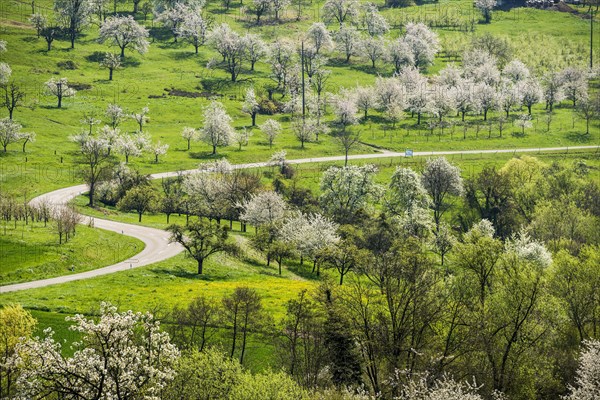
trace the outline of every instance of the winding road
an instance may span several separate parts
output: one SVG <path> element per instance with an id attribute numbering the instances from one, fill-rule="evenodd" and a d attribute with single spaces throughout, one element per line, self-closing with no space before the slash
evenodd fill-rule
<path id="1" fill-rule="evenodd" d="M 130 259 L 105 267 L 84 272 L 52 278 L 9 285 L 0 286 L 0 293 L 4 293 L 41 287 L 100 276 L 152 264 L 172 257 L 183 251 L 183 247 L 176 243 L 169 243 L 169 233 L 163 230 L 96 218 L 92 218 L 94 227 L 116 232 L 139 239 L 145 243 L 144 249 Z M 511 153 L 515 154 L 580 150 L 600 150 L 600 146 L 574 146 L 566 147 L 507 149 L 414 152 L 412 156 L 428 156 Z M 61 189 L 41 195 L 31 200 L 32 204 L 44 201 L 55 206 L 63 206 L 77 196 L 87 191 L 87 186 L 83 184 Z M 358 160 L 399 157 L 407 157 L 404 152 L 394 152 L 384 151 L 380 153 L 349 155 L 348 160 Z M 345 156 L 322 157 L 287 160 L 291 164 L 299 164 L 338 161 L 344 161 Z M 189 174 L 199 170 L 180 171 L 152 174 L 151 179 L 158 179 L 176 176 L 178 173 Z M 263 167 L 267 166 L 266 162 L 233 165 L 234 169 L 243 169 Z M 85 216 L 81 223 L 90 224 L 90 217 Z"/>

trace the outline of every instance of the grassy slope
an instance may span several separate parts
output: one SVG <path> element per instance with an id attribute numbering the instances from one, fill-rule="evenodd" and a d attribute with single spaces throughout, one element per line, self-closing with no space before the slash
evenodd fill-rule
<path id="1" fill-rule="evenodd" d="M 76 235 L 66 243 L 58 246 L 58 235 L 54 232 L 51 224 L 44 228 L 43 223 L 29 223 L 28 226 L 19 221 L 17 227 L 12 223 L 4 224 L 0 229 L 0 265 L 0 285 L 41 279 L 81 272 L 105 266 L 122 261 L 139 252 L 144 247 L 144 243 L 134 238 L 120 235 L 116 233 L 99 229 L 94 229 L 81 225 L 77 227 Z"/>
<path id="2" fill-rule="evenodd" d="M 28 145 L 28 154 L 21 153 L 18 145 L 11 145 L 9 155 L 0 155 L 0 190 L 14 192 L 31 197 L 44 191 L 78 182 L 75 165 L 75 146 L 66 139 L 83 128 L 80 122 L 83 112 L 96 111 L 101 116 L 108 103 L 116 102 L 132 113 L 148 105 L 151 120 L 147 127 L 153 138 L 170 145 L 169 153 L 156 165 L 149 154 L 133 160 L 131 164 L 147 172 L 193 168 L 200 162 L 211 159 L 209 146 L 196 142 L 188 153 L 179 133 L 184 126 L 201 127 L 202 120 L 201 111 L 208 101 L 202 98 L 167 97 L 153 98 L 148 96 L 162 96 L 168 88 L 196 91 L 218 88 L 237 128 L 248 125 L 249 117 L 241 112 L 241 101 L 246 86 L 253 84 L 258 88 L 269 84 L 269 66 L 264 63 L 257 64 L 257 72 L 242 74 L 243 82 L 233 85 L 227 82 L 227 74 L 220 69 L 209 71 L 204 66 L 216 53 L 204 46 L 199 55 L 194 55 L 192 47 L 184 43 L 174 44 L 167 33 L 153 43 L 149 52 L 143 56 L 127 52 L 126 68 L 116 72 L 114 81 L 107 81 L 108 72 L 99 68 L 97 58 L 109 48 L 96 42 L 97 28 L 92 26 L 77 42 L 75 50 L 70 50 L 67 41 L 55 41 L 53 51 L 46 52 L 44 40 L 35 38 L 33 30 L 23 28 L 26 12 L 9 3 L 3 16 L 20 22 L 19 27 L 9 23 L 4 27 L 3 38 L 8 41 L 9 51 L 0 58 L 11 65 L 14 79 L 22 84 L 27 93 L 27 108 L 18 109 L 14 117 L 27 129 L 38 133 L 38 142 Z M 572 128 L 571 109 L 565 105 L 558 108 L 550 131 L 546 132 L 542 105 L 535 107 L 534 127 L 523 137 L 515 133 L 517 129 L 508 126 L 503 138 L 499 138 L 496 126 L 492 127 L 492 139 L 488 139 L 488 130 L 482 124 L 478 135 L 475 126 L 469 127 L 466 140 L 462 139 L 462 128 L 447 129 L 442 137 L 427 137 L 426 123 L 415 128 L 415 119 L 409 117 L 391 133 L 377 113 L 359 127 L 364 142 L 397 150 L 409 147 L 418 150 L 439 149 L 513 147 L 585 144 L 599 142 L 597 120 L 593 125 L 593 135 L 582 135 L 583 121 L 576 119 Z M 518 10 L 507 12 L 495 12 L 492 25 L 475 25 L 476 33 L 490 32 L 505 36 L 514 43 L 515 55 L 527 60 L 550 58 L 556 62 L 566 59 L 579 65 L 585 60 L 588 29 L 586 21 L 568 14 L 536 10 Z M 219 153 L 235 162 L 266 160 L 275 150 L 286 149 L 290 158 L 320 155 L 339 154 L 340 150 L 331 137 L 324 135 L 319 143 L 311 143 L 302 151 L 290 131 L 287 117 L 277 116 L 286 129 L 271 150 L 255 128 L 249 146 L 240 151 L 232 147 L 220 149 Z M 311 19 L 277 25 L 270 22 L 257 28 L 239 20 L 237 7 L 225 15 L 212 5 L 216 22 L 230 22 L 235 28 L 259 32 L 269 41 L 281 36 L 296 37 L 319 15 L 316 11 L 306 13 Z M 373 71 L 357 59 L 347 66 L 335 55 L 328 66 L 333 72 L 328 89 L 336 93 L 340 87 L 373 83 L 377 74 L 390 75 L 389 66 Z M 383 10 L 390 21 L 403 23 L 456 9 L 466 15 L 471 14 L 470 2 L 461 0 L 400 10 Z M 80 91 L 75 98 L 65 100 L 64 109 L 55 110 L 55 100 L 43 94 L 43 82 L 54 76 L 66 76 L 71 82 L 90 84 L 92 89 Z M 444 43 L 463 46 L 469 34 L 452 29 L 437 29 Z M 436 72 L 449 61 L 442 52 L 430 72 Z M 62 70 L 57 63 L 70 59 L 79 67 L 75 70 Z M 134 131 L 136 126 L 132 120 L 125 120 L 120 127 L 125 131 Z M 516 46 L 525 39 L 542 45 Z M 373 150 L 366 146 L 359 146 L 353 152 L 368 152 Z M 258 124 L 265 120 L 267 116 L 258 116 Z M 321 2 L 314 2 L 313 7 L 317 11 Z M 288 18 L 293 18 L 293 11 L 288 10 Z M 400 30 L 394 29 L 390 35 L 397 35 Z M 473 116 L 470 121 L 478 121 L 481 117 Z"/>

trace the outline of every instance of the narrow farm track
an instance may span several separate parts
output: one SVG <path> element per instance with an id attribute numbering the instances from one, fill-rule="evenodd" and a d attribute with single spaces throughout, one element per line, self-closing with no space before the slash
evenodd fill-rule
<path id="1" fill-rule="evenodd" d="M 130 259 L 116 264 L 86 272 L 4 286 L 0 286 L 0 293 L 4 293 L 47 286 L 109 274 L 147 265 L 173 257 L 183 251 L 183 247 L 175 243 L 169 243 L 169 234 L 163 230 L 96 218 L 92 218 L 93 226 L 137 238 L 145 243 L 144 249 Z M 414 152 L 413 156 L 471 155 L 476 154 L 492 154 L 511 153 L 515 154 L 577 150 L 593 150 L 600 151 L 600 146 L 573 146 L 565 147 L 479 150 Z M 33 204 L 37 202 L 44 201 L 55 206 L 65 205 L 76 196 L 87 191 L 87 185 L 78 185 L 43 194 L 31 200 Z M 350 155 L 348 160 L 362 160 L 383 158 L 406 157 L 405 153 L 385 151 L 381 153 Z M 289 164 L 296 164 L 343 161 L 345 156 L 331 156 L 289 160 Z M 152 174 L 151 179 L 157 179 L 171 177 L 181 174 L 190 174 L 198 170 L 179 171 Z M 268 166 L 266 162 L 233 165 L 235 169 L 246 169 L 263 167 Z M 81 223 L 90 224 L 90 217 L 85 216 Z"/>

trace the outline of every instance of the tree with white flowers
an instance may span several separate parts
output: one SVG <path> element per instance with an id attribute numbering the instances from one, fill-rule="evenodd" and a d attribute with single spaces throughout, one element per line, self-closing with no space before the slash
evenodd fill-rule
<path id="1" fill-rule="evenodd" d="M 249 87 L 246 91 L 245 98 L 242 107 L 242 111 L 247 114 L 251 115 L 252 125 L 253 127 L 256 126 L 256 116 L 260 110 L 260 106 L 256 98 L 256 95 L 253 87 Z"/>
<path id="2" fill-rule="evenodd" d="M 292 122 L 292 131 L 295 137 L 300 141 L 301 145 L 301 149 L 304 149 L 306 142 L 310 142 L 315 140 L 321 128 L 314 119 L 310 118 L 298 118 Z"/>
<path id="3" fill-rule="evenodd" d="M 436 232 L 439 228 L 442 215 L 449 209 L 450 205 L 448 198 L 450 196 L 460 196 L 464 191 L 463 183 L 459 168 L 451 164 L 443 157 L 432 159 L 428 159 L 421 176 L 422 182 L 432 201 L 430 206 L 434 213 L 434 221 L 436 225 Z"/>
<path id="4" fill-rule="evenodd" d="M 149 35 L 148 30 L 137 23 L 132 16 L 114 16 L 107 19 L 100 28 L 98 41 L 101 43 L 108 42 L 109 46 L 115 46 L 119 47 L 121 51 L 120 56 L 123 59 L 125 55 L 125 49 L 129 49 L 134 50 L 141 54 L 147 53 L 149 45 L 148 37 Z"/>
<path id="5" fill-rule="evenodd" d="M 267 119 L 263 124 L 259 126 L 260 130 L 265 136 L 269 144 L 269 147 L 272 148 L 273 143 L 277 136 L 281 133 L 282 129 L 281 124 L 277 121 L 273 119 Z"/>
<path id="6" fill-rule="evenodd" d="M 251 66 L 250 70 L 253 71 L 256 63 L 267 55 L 267 46 L 263 40 L 261 39 L 259 35 L 248 33 L 243 38 L 247 54 L 248 61 L 250 62 Z"/>
<path id="7" fill-rule="evenodd" d="M 393 64 L 396 74 L 400 73 L 402 69 L 406 67 L 415 65 L 415 61 L 413 53 L 409 46 L 401 37 L 389 43 L 386 49 L 387 60 Z"/>
<path id="8" fill-rule="evenodd" d="M 515 85 L 511 82 L 506 80 L 502 80 L 500 84 L 498 94 L 500 107 L 506 114 L 507 119 L 511 110 L 517 106 L 520 106 L 522 101 L 522 95 L 519 86 Z"/>
<path id="9" fill-rule="evenodd" d="M 74 47 L 75 40 L 89 21 L 88 17 L 92 11 L 90 4 L 87 0 L 54 0 L 54 9 L 57 14 L 57 19 L 62 27 L 64 27 L 69 37 L 72 50 Z"/>
<path id="10" fill-rule="evenodd" d="M 376 108 L 376 98 L 373 86 L 360 86 L 353 90 L 353 97 L 355 101 L 356 106 L 364 113 L 364 119 L 367 120 L 369 109 Z"/>
<path id="11" fill-rule="evenodd" d="M 184 127 L 182 132 L 181 135 L 184 140 L 186 140 L 187 144 L 187 150 L 190 150 L 191 145 L 191 141 L 196 139 L 198 137 L 198 133 L 197 130 L 191 127 Z"/>
<path id="12" fill-rule="evenodd" d="M 352 92 L 348 92 L 346 91 L 335 97 L 333 102 L 334 112 L 336 117 L 335 122 L 342 132 L 346 130 L 347 127 L 358 123 L 358 119 L 357 116 L 358 110 L 355 99 Z"/>
<path id="13" fill-rule="evenodd" d="M 198 14 L 200 10 L 182 2 L 176 2 L 168 6 L 162 11 L 156 14 L 156 21 L 161 23 L 172 31 L 174 38 L 174 42 L 177 43 L 179 34 L 179 28 L 183 22 L 193 14 Z"/>
<path id="14" fill-rule="evenodd" d="M 145 149 L 149 148 L 150 140 L 148 136 L 144 134 L 123 134 L 116 139 L 115 144 L 116 149 L 118 153 L 125 156 L 125 162 L 128 163 L 130 157 L 139 157 Z"/>
<path id="15" fill-rule="evenodd" d="M 376 5 L 372 3 L 366 3 L 363 8 L 362 23 L 370 37 L 377 37 L 385 35 L 390 29 L 389 25 L 386 19 L 380 14 Z"/>
<path id="16" fill-rule="evenodd" d="M 375 184 L 374 179 L 377 169 L 374 165 L 365 165 L 363 166 L 331 167 L 326 170 L 321 179 L 320 188 L 321 192 L 320 201 L 323 210 L 335 220 L 340 223 L 348 223 L 356 220 L 359 216 L 359 212 L 364 210 L 370 204 L 379 199 L 382 189 L 379 185 Z"/>
<path id="17" fill-rule="evenodd" d="M 46 93 L 56 97 L 58 101 L 57 108 L 61 108 L 63 98 L 73 97 L 76 93 L 76 90 L 68 86 L 68 82 L 67 78 L 58 78 L 60 79 L 51 78 L 49 81 L 45 82 Z"/>
<path id="18" fill-rule="evenodd" d="M 199 12 L 192 12 L 187 14 L 181 23 L 176 29 L 177 36 L 193 45 L 195 50 L 195 54 L 198 54 L 198 50 L 200 46 L 204 45 L 207 39 L 208 30 L 208 26 L 206 22 Z"/>
<path id="19" fill-rule="evenodd" d="M 247 200 L 240 204 L 241 209 L 243 210 L 240 216 L 241 220 L 257 227 L 272 225 L 284 218 L 287 208 L 287 204 L 278 193 L 271 191 L 263 191 L 252 196 Z"/>
<path id="20" fill-rule="evenodd" d="M 573 67 L 569 67 L 564 69 L 561 73 L 563 88 L 566 98 L 572 102 L 573 107 L 576 107 L 579 99 L 583 99 L 588 97 L 588 85 L 585 71 Z"/>
<path id="21" fill-rule="evenodd" d="M 405 101 L 404 90 L 400 81 L 394 78 L 384 78 L 378 77 L 376 80 L 374 90 L 376 99 L 376 103 L 380 110 L 384 111 L 394 105 L 404 106 Z"/>
<path id="22" fill-rule="evenodd" d="M 346 22 L 350 22 L 359 15 L 359 5 L 357 0 L 327 0 L 323 7 L 323 17 L 325 21 L 334 21 L 338 22 L 340 27 Z"/>
<path id="23" fill-rule="evenodd" d="M 89 319 L 79 314 L 66 319 L 74 324 L 69 328 L 80 335 L 81 341 L 72 344 L 72 356 L 66 356 L 69 352 L 63 351 L 61 342 L 53 338 L 54 332 L 50 329 L 45 330 L 43 338 L 30 339 L 18 345 L 19 365 L 21 373 L 17 381 L 18 391 L 22 396 L 29 398 L 42 398 L 56 395 L 72 398 L 158 398 L 166 386 L 175 376 L 175 364 L 180 355 L 176 346 L 170 343 L 169 335 L 160 328 L 160 324 L 150 313 L 118 312 L 117 308 L 109 303 L 102 303 L 100 309 L 100 317 L 96 319 Z"/>
<path id="24" fill-rule="evenodd" d="M 159 163 L 159 156 L 165 155 L 169 149 L 169 145 L 167 144 L 163 144 L 159 141 L 149 146 L 151 147 L 150 148 L 150 152 L 154 155 L 155 159 L 155 163 Z"/>
<path id="25" fill-rule="evenodd" d="M 232 118 L 227 113 L 222 103 L 214 101 L 204 110 L 204 122 L 203 126 L 200 130 L 200 139 L 211 146 L 212 146 L 212 154 L 216 154 L 217 147 L 225 146 L 229 145 L 233 131 L 233 127 L 231 126 Z"/>
<path id="26" fill-rule="evenodd" d="M 483 112 L 485 122 L 487 119 L 488 112 L 497 108 L 498 104 L 498 95 L 495 89 L 491 86 L 484 83 L 481 83 L 474 86 L 473 91 L 475 108 Z"/>
<path id="27" fill-rule="evenodd" d="M 143 127 L 147 122 L 148 124 L 149 118 L 148 119 L 147 115 L 149 112 L 149 107 L 145 106 L 147 107 L 143 107 L 140 113 L 133 113 L 128 116 L 133 119 L 138 125 L 138 132 L 142 132 L 143 131 Z"/>
<path id="28" fill-rule="evenodd" d="M 8 82 L 11 76 L 12 72 L 12 70 L 8 64 L 3 62 L 0 62 L 0 86 L 5 86 Z"/>
<path id="29" fill-rule="evenodd" d="M 521 98 L 522 105 L 526 106 L 528 110 L 529 115 L 531 115 L 531 110 L 532 106 L 540 102 L 543 96 L 543 91 L 541 86 L 538 80 L 534 78 L 530 78 L 519 85 L 519 89 L 522 97 Z"/>
<path id="30" fill-rule="evenodd" d="M 461 79 L 457 85 L 452 92 L 457 111 L 461 114 L 461 119 L 463 122 L 465 118 L 465 114 L 476 109 L 477 101 L 474 95 L 474 87 L 470 81 Z"/>
<path id="31" fill-rule="evenodd" d="M 406 35 L 404 36 L 403 41 L 411 50 L 415 65 L 422 70 L 433 63 L 435 56 L 440 49 L 440 45 L 438 35 L 424 24 L 422 23 L 415 23 L 409 22 L 406 27 Z"/>
<path id="32" fill-rule="evenodd" d="M 93 207 L 94 205 L 96 186 L 106 177 L 111 165 L 111 159 L 108 142 L 103 138 L 91 136 L 85 132 L 82 134 L 73 136 L 69 139 L 79 144 L 81 158 L 80 163 L 83 166 L 80 173 L 88 186 L 89 207 Z"/>
<path id="33" fill-rule="evenodd" d="M 551 71 L 545 74 L 542 79 L 543 95 L 544 99 L 546 103 L 546 109 L 552 112 L 554 104 L 556 104 L 563 100 L 564 98 L 563 82 L 559 73 Z"/>
<path id="34" fill-rule="evenodd" d="M 271 0 L 271 9 L 273 10 L 275 19 L 277 21 L 281 20 L 280 19 L 280 13 L 284 11 L 290 4 L 292 0 Z"/>
<path id="35" fill-rule="evenodd" d="M 8 145 L 17 142 L 21 139 L 21 135 L 20 130 L 22 129 L 22 125 L 8 118 L 2 118 L 0 121 L 0 145 L 2 145 L 4 153 L 6 153 Z"/>
<path id="36" fill-rule="evenodd" d="M 391 178 L 385 198 L 385 209 L 392 215 L 401 215 L 406 212 L 415 208 L 427 209 L 431 204 L 431 200 L 418 174 L 409 168 L 397 167 Z"/>
<path id="37" fill-rule="evenodd" d="M 225 68 L 230 74 L 232 83 L 236 81 L 241 71 L 242 63 L 246 56 L 246 43 L 239 34 L 231 29 L 228 24 L 223 23 L 212 30 L 209 36 L 209 41 L 215 49 L 223 58 Z"/>
<path id="38" fill-rule="evenodd" d="M 385 43 L 382 38 L 372 37 L 368 37 L 360 42 L 359 47 L 359 51 L 362 56 L 368 58 L 371 62 L 372 68 L 376 68 L 376 62 L 379 60 L 384 58 L 385 54 Z"/>
<path id="39" fill-rule="evenodd" d="M 492 11 L 496 5 L 497 4 L 497 0 L 476 0 L 475 5 L 479 10 L 482 14 L 485 20 L 485 23 L 490 23 L 492 16 Z"/>
<path id="40" fill-rule="evenodd" d="M 110 126 L 114 129 L 118 127 L 118 126 L 122 120 L 126 115 L 122 108 L 119 105 L 110 103 L 107 107 L 105 114 L 109 121 Z"/>
<path id="41" fill-rule="evenodd" d="M 360 36 L 358 31 L 355 27 L 351 26 L 342 26 L 339 31 L 335 35 L 335 40 L 338 51 L 345 55 L 345 61 L 349 63 L 351 56 L 358 54 L 359 47 L 360 41 Z"/>
<path id="42" fill-rule="evenodd" d="M 331 35 L 324 24 L 321 22 L 316 22 L 311 25 L 306 34 L 304 39 L 308 41 L 307 44 L 315 50 L 315 54 L 319 54 L 322 49 L 326 50 L 330 49 L 333 45 L 333 41 Z"/>
<path id="43" fill-rule="evenodd" d="M 576 381 L 574 386 L 569 385 L 570 395 L 564 398 L 570 400 L 596 400 L 600 391 L 600 341 L 596 340 L 588 340 L 583 342 L 582 349 L 579 360 L 579 365 L 577 371 Z"/>
<path id="44" fill-rule="evenodd" d="M 506 65 L 502 71 L 502 75 L 509 79 L 514 83 L 521 81 L 527 80 L 530 76 L 530 71 L 524 63 L 516 59 L 511 61 Z"/>

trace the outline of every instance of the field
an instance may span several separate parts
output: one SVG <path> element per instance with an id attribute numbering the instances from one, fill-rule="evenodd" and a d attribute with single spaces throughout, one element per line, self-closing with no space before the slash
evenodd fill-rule
<path id="1" fill-rule="evenodd" d="M 539 194 L 529 186 L 513 187 L 507 175 L 480 176 L 482 172 L 494 172 L 523 153 L 454 154 L 445 158 L 459 168 L 466 189 L 451 195 L 440 224 L 424 233 L 398 234 L 401 218 L 386 220 L 383 194 L 359 212 L 358 220 L 338 223 L 352 225 L 357 232 L 338 231 L 365 247 L 364 269 L 353 274 L 357 283 L 372 284 L 364 271 L 377 261 L 376 252 L 362 235 L 374 226 L 395 225 L 377 235 L 393 234 L 395 241 L 416 239 L 436 278 L 445 276 L 430 287 L 432 298 L 454 295 L 440 291 L 454 284 L 446 275 L 460 272 L 460 261 L 450 252 L 445 265 L 433 239 L 447 225 L 454 247 L 466 246 L 467 231 L 488 211 L 508 214 L 506 231 L 495 231 L 500 252 L 508 253 L 509 244 L 526 231 L 542 246 L 554 240 L 552 229 L 560 229 L 539 215 L 538 209 L 563 207 L 554 219 L 572 219 L 571 235 L 555 239 L 552 256 L 564 263 L 568 256 L 581 263 L 589 250 L 592 264 L 598 252 L 598 183 L 600 179 L 600 146 L 600 125 L 599 110 L 588 121 L 568 98 L 558 102 L 550 113 L 541 96 L 527 117 L 527 106 L 514 106 L 508 114 L 498 106 L 486 113 L 472 109 L 462 116 L 455 108 L 439 119 L 430 109 L 419 116 L 405 109 L 397 113 L 383 108 L 356 111 L 357 123 L 342 127 L 336 123 L 335 104 L 354 88 L 372 86 L 381 79 L 395 76 L 393 64 L 379 60 L 375 68 L 367 58 L 354 53 L 349 62 L 340 51 L 329 49 L 323 67 L 330 72 L 323 95 L 325 108 L 321 121 L 326 128 L 316 139 L 301 143 L 294 133 L 300 110 L 282 111 L 291 94 L 279 91 L 266 56 L 252 69 L 245 63 L 235 83 L 220 62 L 221 56 L 208 41 L 197 52 L 186 40 L 175 41 L 172 32 L 152 15 L 134 14 L 135 20 L 150 31 L 150 50 L 142 55 L 127 48 L 122 66 L 109 81 L 109 71 L 99 65 L 106 53 L 120 50 L 98 42 L 100 22 L 94 17 L 78 37 L 73 50 L 67 37 L 57 37 L 49 51 L 29 21 L 31 4 L 16 0 L 0 0 L 0 38 L 7 42 L 7 51 L 0 53 L 0 60 L 12 69 L 11 80 L 25 93 L 23 104 L 14 111 L 14 119 L 27 132 L 36 132 L 35 141 L 9 143 L 6 152 L 0 152 L 0 286 L 83 272 L 131 259 L 145 244 L 135 238 L 79 224 L 69 241 L 59 244 L 56 222 L 24 221 L 20 204 L 41 194 L 84 182 L 87 167 L 72 136 L 110 124 L 105 111 L 110 104 L 120 105 L 124 112 L 117 129 L 134 137 L 141 132 L 130 114 L 150 109 L 143 130 L 154 142 L 168 145 L 167 153 L 157 158 L 147 150 L 127 161 L 127 168 L 141 174 L 188 170 L 222 158 L 234 164 L 268 161 L 275 152 L 285 151 L 287 160 L 344 155 L 339 136 L 352 131 L 358 138 L 349 154 L 459 150 L 541 149 L 527 154 L 544 164 L 529 177 L 539 186 Z M 197 274 L 197 262 L 184 253 L 160 262 L 86 280 L 0 294 L 0 306 L 19 303 L 39 321 L 34 336 L 51 326 L 61 342 L 81 339 L 63 319 L 78 313 L 97 317 L 101 301 L 111 302 L 122 310 L 151 311 L 171 327 L 173 307 L 186 307 L 195 297 L 204 296 L 215 306 L 241 286 L 253 289 L 260 297 L 267 323 L 251 332 L 244 366 L 254 373 L 282 367 L 277 341 L 289 333 L 283 329 L 288 303 L 304 291 L 315 294 L 322 283 L 338 287 L 339 275 L 333 267 L 315 275 L 312 262 L 293 253 L 285 256 L 281 276 L 274 260 L 269 266 L 255 241 L 264 228 L 251 226 L 245 232 L 240 221 L 220 220 L 222 226 L 231 226 L 230 239 L 242 249 L 237 256 L 221 252 L 206 258 L 203 275 Z M 376 5 L 391 27 L 386 40 L 404 36 L 408 22 L 423 22 L 439 36 L 440 49 L 431 65 L 420 68 L 430 87 L 437 87 L 440 70 L 463 63 L 462 52 L 491 37 L 506 46 L 507 60 L 520 59 L 537 79 L 570 67 L 584 69 L 591 105 L 600 93 L 600 52 L 594 47 L 593 70 L 586 70 L 590 62 L 590 23 L 585 6 L 572 6 L 572 12 L 507 6 L 494 10 L 491 23 L 484 23 L 472 0 L 439 0 L 398 8 Z M 565 395 L 573 376 L 580 342 L 575 328 L 556 329 L 570 318 L 553 280 L 559 266 L 539 271 L 543 303 L 531 315 L 543 328 L 531 327 L 545 347 L 541 350 L 523 345 L 530 337 L 527 332 L 514 341 L 525 361 L 514 357 L 516 383 L 491 386 L 483 350 L 477 349 L 478 364 L 467 358 L 455 371 L 487 380 L 484 391 L 505 390 L 518 399 L 535 399 L 540 386 L 549 393 L 537 398 Z M 322 21 L 324 0 L 303 1 L 302 17 L 290 5 L 276 22 L 271 12 L 257 25 L 248 1 L 233 2 L 227 11 L 220 1 L 208 1 L 203 10 L 211 29 L 225 22 L 238 33 L 257 33 L 268 45 L 282 39 L 296 46 L 314 22 Z M 190 149 L 181 134 L 185 126 L 200 130 L 205 122 L 203 112 L 213 100 L 222 102 L 236 132 L 248 132 L 248 143 L 214 147 L 200 140 L 192 140 Z M 323 174 L 330 166 L 343 166 L 343 161 L 293 164 L 293 180 L 282 176 L 275 167 L 253 168 L 264 190 L 293 184 L 309 193 L 314 207 L 327 208 L 318 202 Z M 89 208 L 87 193 L 81 193 L 69 203 L 82 215 L 162 229 L 188 221 L 181 208 L 169 217 L 155 210 L 138 214 L 100 203 Z M 374 182 L 387 188 L 397 167 L 408 167 L 421 174 L 428 156 L 351 160 L 350 165 L 375 164 Z M 431 342 L 437 346 L 427 357 L 436 358 L 441 345 L 447 319 L 423 324 L 423 332 L 432 331 L 430 340 L 406 346 L 418 356 Z M 262 107 L 254 127 L 242 107 L 248 88 L 253 88 L 261 102 L 277 109 L 272 114 Z M 47 93 L 45 81 L 65 77 L 77 93 L 57 106 L 57 98 Z M 527 291 L 534 272 L 508 287 L 515 275 L 498 271 L 498 287 Z M 213 343 L 226 349 L 232 332 L 221 315 L 215 322 Z M 372 315 L 374 325 L 386 319 L 383 279 L 372 294 L 377 313 Z M 271 146 L 259 126 L 272 117 L 283 129 Z M 352 309 L 340 311 L 349 342 L 360 343 L 360 326 L 350 330 Z M 498 310 L 490 324 L 511 314 L 511 295 L 497 295 Z M 53 0 L 36 0 L 35 11 L 51 18 Z M 118 14 L 132 15 L 130 1 L 113 1 Z M 125 156 L 114 147 L 110 168 L 125 164 Z M 331 318 L 336 308 L 322 299 L 323 318 Z M 600 37 L 600 18 L 595 13 L 594 40 Z M 5 199 L 18 199 L 19 207 L 9 208 Z M 98 120 L 92 128 L 82 120 L 90 116 Z M 546 364 L 536 365 L 537 350 L 542 353 Z M 337 22 L 327 22 L 329 31 L 338 32 Z M 465 334 L 463 343 L 482 343 Z M 498 187 L 511 189 L 485 197 Z M 161 180 L 150 183 L 161 194 Z M 528 211 L 515 206 L 530 200 Z M 387 365 L 387 354 L 382 351 L 380 365 Z M 543 151 L 546 147 L 566 147 L 560 151 Z M 363 25 L 357 24 L 361 36 L 368 35 Z M 213 215 L 191 216 L 190 220 L 204 219 Z M 581 150 L 568 149 L 574 146 L 591 146 Z M 332 261 L 319 253 L 315 259 Z M 0 118 L 9 117 L 2 106 Z M 496 186 L 485 179 L 498 178 Z M 595 331 L 585 338 L 599 338 Z"/>

